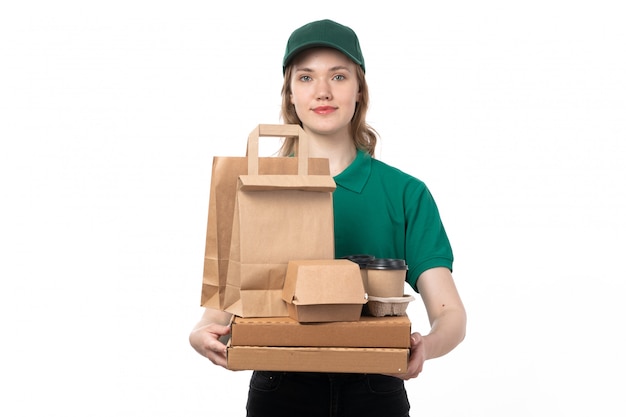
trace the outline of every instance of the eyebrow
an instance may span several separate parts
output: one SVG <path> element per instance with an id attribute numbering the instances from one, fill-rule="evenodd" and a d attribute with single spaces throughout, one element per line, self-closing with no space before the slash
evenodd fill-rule
<path id="1" fill-rule="evenodd" d="M 331 67 L 328 72 L 332 72 L 340 70 L 344 70 L 350 72 L 350 68 L 342 65 L 338 65 L 338 66 Z M 313 72 L 313 69 L 306 67 L 299 67 L 295 66 L 295 71 L 312 72 Z"/>

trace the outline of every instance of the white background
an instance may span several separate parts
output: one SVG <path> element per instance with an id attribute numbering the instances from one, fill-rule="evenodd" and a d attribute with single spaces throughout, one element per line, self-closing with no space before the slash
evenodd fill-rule
<path id="1" fill-rule="evenodd" d="M 290 31 L 309 21 L 328 17 L 355 28 L 365 54 L 372 104 L 369 120 L 382 136 L 377 157 L 426 181 L 437 200 L 455 251 L 455 276 L 470 317 L 465 341 L 448 356 L 427 362 L 422 376 L 407 385 L 415 416 L 489 416 L 624 415 L 624 268 L 626 193 L 626 27 L 618 1 L 553 1 L 326 2 L 99 1 L 5 1 L 0 8 L 0 248 L 1 414 L 7 416 L 244 416 L 249 372 L 233 373 L 214 366 L 188 346 L 188 333 L 202 312 L 199 303 L 212 156 L 244 155 L 246 135 L 259 123 L 279 123 L 282 53 Z M 419 298 L 408 309 L 417 331 L 428 331 Z"/>

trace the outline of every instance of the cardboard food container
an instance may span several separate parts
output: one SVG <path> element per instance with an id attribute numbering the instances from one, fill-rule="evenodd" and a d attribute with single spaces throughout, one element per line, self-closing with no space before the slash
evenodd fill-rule
<path id="1" fill-rule="evenodd" d="M 277 371 L 308 372 L 366 373 L 404 373 L 407 369 L 410 349 L 364 348 L 341 348 L 303 347 L 274 347 L 252 346 L 233 346 L 229 344 L 227 350 L 227 367 L 232 370 L 254 370 Z"/>
<path id="2" fill-rule="evenodd" d="M 411 321 L 407 315 L 378 317 L 362 316 L 359 321 L 337 322 L 301 323 L 290 317 L 252 318 L 245 318 L 234 316 L 231 322 L 231 345 L 236 346 L 264 346 L 287 347 L 347 347 L 370 348 L 410 348 Z"/>
<path id="3" fill-rule="evenodd" d="M 282 297 L 287 304 L 288 316 L 299 322 L 359 321 L 363 307 L 367 300 L 359 266 L 355 263 L 346 259 L 327 259 L 325 260 L 293 260 L 288 262 Z"/>
<path id="4" fill-rule="evenodd" d="M 372 296 L 368 298 L 367 308 L 367 312 L 373 316 L 397 316 L 406 315 L 406 311 L 409 303 L 416 299 L 411 295 L 406 294 L 401 297 L 376 297 Z"/>

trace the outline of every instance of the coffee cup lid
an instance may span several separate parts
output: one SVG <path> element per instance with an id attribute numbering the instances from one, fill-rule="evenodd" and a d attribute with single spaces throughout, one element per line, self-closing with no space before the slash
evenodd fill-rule
<path id="1" fill-rule="evenodd" d="M 356 263 L 359 264 L 360 268 L 362 269 L 366 267 L 368 263 L 374 259 L 375 259 L 375 257 L 371 255 L 363 254 L 358 254 L 354 255 L 350 255 L 343 257 L 343 259 L 347 259 Z"/>
<path id="2" fill-rule="evenodd" d="M 404 259 L 379 258 L 371 259 L 367 264 L 367 269 L 377 269 L 384 270 L 382 269 L 395 270 L 407 270 L 408 268 Z"/>

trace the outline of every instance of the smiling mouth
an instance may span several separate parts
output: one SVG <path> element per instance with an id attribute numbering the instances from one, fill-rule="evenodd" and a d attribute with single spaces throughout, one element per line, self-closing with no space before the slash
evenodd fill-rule
<path id="1" fill-rule="evenodd" d="M 313 109 L 315 113 L 320 114 L 328 114 L 333 112 L 337 109 L 335 107 L 329 106 L 321 106 Z"/>

